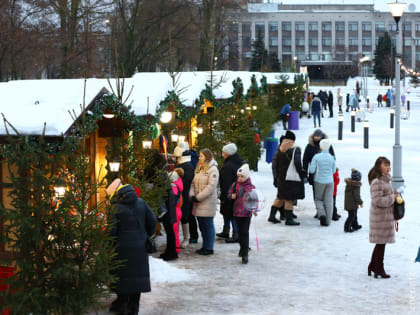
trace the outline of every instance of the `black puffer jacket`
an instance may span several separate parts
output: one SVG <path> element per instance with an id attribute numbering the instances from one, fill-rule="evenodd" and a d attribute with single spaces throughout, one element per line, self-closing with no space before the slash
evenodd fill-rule
<path id="1" fill-rule="evenodd" d="M 313 156 L 321 151 L 319 145 L 320 141 L 323 139 L 328 139 L 328 136 L 324 133 L 323 132 L 323 137 L 318 141 L 314 141 L 314 134 L 310 135 L 308 139 L 308 143 L 306 146 L 303 157 L 303 164 L 302 166 L 304 175 L 308 177 L 308 172 L 310 161 L 311 163 Z M 335 156 L 335 154 L 332 146 L 331 145 L 328 152 L 334 156 Z"/>
<path id="2" fill-rule="evenodd" d="M 301 151 L 299 147 L 294 146 L 283 152 L 280 150 L 277 151 L 277 179 L 278 191 L 277 198 L 284 200 L 291 200 L 304 199 L 305 195 L 302 166 L 301 159 Z M 293 153 L 295 149 L 294 162 L 297 172 L 300 174 L 301 180 L 300 182 L 291 181 L 287 181 L 286 178 L 287 170 L 292 159 Z"/>
<path id="3" fill-rule="evenodd" d="M 191 210 L 192 205 L 191 201 L 189 197 L 189 193 L 191 185 L 194 175 L 194 170 L 193 166 L 191 162 L 188 161 L 178 165 L 176 166 L 184 170 L 184 176 L 182 177 L 183 185 L 183 190 L 182 194 L 183 202 L 181 210 L 182 210 L 182 217 L 184 218 L 188 216 Z"/>
<path id="4" fill-rule="evenodd" d="M 242 166 L 243 162 L 242 158 L 236 153 L 236 154 L 230 156 L 225 159 L 222 167 L 220 171 L 220 176 L 219 180 L 220 188 L 220 196 L 219 198 L 221 202 L 221 206 L 220 210 L 222 215 L 227 216 L 233 216 L 233 201 L 228 199 L 227 195 L 229 190 L 231 186 L 237 179 L 237 170 Z"/>
<path id="5" fill-rule="evenodd" d="M 148 255 L 146 248 L 146 239 L 154 233 L 157 222 L 153 212 L 144 200 L 138 197 L 134 189 L 131 185 L 123 186 L 117 193 L 116 200 L 116 222 L 111 234 L 115 238 L 117 259 L 123 261 L 123 265 L 114 272 L 119 279 L 115 286 L 114 290 L 121 295 L 132 294 L 140 292 L 151 292 Z"/>

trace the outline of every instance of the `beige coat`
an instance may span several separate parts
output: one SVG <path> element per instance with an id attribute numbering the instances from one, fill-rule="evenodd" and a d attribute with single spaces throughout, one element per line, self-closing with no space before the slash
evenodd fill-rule
<path id="1" fill-rule="evenodd" d="M 194 196 L 200 201 L 193 203 L 193 215 L 201 217 L 213 217 L 216 215 L 217 203 L 217 186 L 219 179 L 219 173 L 216 161 L 213 160 L 209 162 L 207 170 L 204 166 L 200 168 L 199 172 L 196 172 L 189 192 L 190 198 Z"/>
<path id="2" fill-rule="evenodd" d="M 394 196 L 392 187 L 390 182 L 391 178 L 383 174 L 382 176 L 373 180 L 370 186 L 371 199 L 370 216 L 370 224 L 369 239 L 371 243 L 380 244 L 393 243 L 395 242 L 394 235 L 395 235 L 394 228 L 394 221 L 393 210 Z"/>

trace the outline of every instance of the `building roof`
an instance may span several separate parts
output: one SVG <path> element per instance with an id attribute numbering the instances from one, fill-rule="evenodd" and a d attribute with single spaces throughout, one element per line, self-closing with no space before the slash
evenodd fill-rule
<path id="1" fill-rule="evenodd" d="M 80 116 L 83 102 L 84 88 L 84 79 L 56 79 L 54 80 L 19 80 L 0 83 L 0 113 L 4 114 L 6 118 L 20 133 L 38 135 L 42 133 L 44 122 L 46 123 L 46 136 L 59 136 L 67 131 L 69 127 L 73 124 L 73 120 L 68 111 L 73 111 Z M 136 115 L 144 115 L 148 113 L 154 115 L 159 104 L 166 96 L 167 92 L 174 89 L 171 77 L 165 72 L 157 72 L 155 73 L 137 73 L 133 77 L 125 79 L 125 92 L 123 98 L 127 97 L 132 86 L 133 90 L 126 103 L 131 105 Z M 232 81 L 240 77 L 243 83 L 245 93 L 251 85 L 251 76 L 255 73 L 258 84 L 264 74 L 267 78 L 267 83 L 278 83 L 278 73 L 272 73 L 221 71 L 214 71 L 214 82 L 218 81 L 222 76 L 224 79 L 223 83 L 213 91 L 217 98 L 229 98 L 233 89 Z M 179 74 L 178 84 L 174 90 L 178 91 L 184 89 L 184 92 L 179 95 L 184 105 L 192 106 L 210 79 L 210 72 L 184 72 Z M 111 87 L 106 79 L 86 79 L 85 108 L 89 105 L 103 88 L 111 92 Z M 0 122 L 0 135 L 5 135 L 6 131 L 3 122 Z M 293 83 L 295 74 L 289 74 L 289 83 Z M 110 82 L 115 92 L 115 79 L 111 79 Z"/>

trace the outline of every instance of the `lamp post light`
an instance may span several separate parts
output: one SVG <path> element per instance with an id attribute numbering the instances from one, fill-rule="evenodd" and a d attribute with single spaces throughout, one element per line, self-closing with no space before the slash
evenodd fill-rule
<path id="1" fill-rule="evenodd" d="M 395 111 L 392 107 L 390 110 L 390 128 L 393 129 L 394 127 L 394 121 Z"/>
<path id="2" fill-rule="evenodd" d="M 367 149 L 369 148 L 369 124 L 368 120 L 365 120 L 364 123 L 364 148 Z"/>
<path id="3" fill-rule="evenodd" d="M 344 115 L 341 113 L 339 113 L 338 118 L 338 140 L 342 140 L 343 138 L 343 127 Z"/>
<path id="4" fill-rule="evenodd" d="M 370 57 L 369 56 L 365 56 L 360 59 L 361 68 L 362 80 L 362 93 L 365 99 L 367 98 L 368 91 L 367 86 L 368 65 L 366 64 L 370 61 Z"/>
<path id="5" fill-rule="evenodd" d="M 404 180 L 402 176 L 402 147 L 400 144 L 400 112 L 401 108 L 400 87 L 400 72 L 401 62 L 402 44 L 400 38 L 400 34 L 398 24 L 404 12 L 407 3 L 397 1 L 394 3 L 388 3 L 389 8 L 394 19 L 396 23 L 396 40 L 397 38 L 396 47 L 395 70 L 395 79 L 396 91 L 395 98 L 396 102 L 395 107 L 395 143 L 393 147 L 393 168 L 392 185 L 395 190 L 404 184 Z"/>
<path id="6" fill-rule="evenodd" d="M 351 112 L 351 132 L 355 132 L 355 119 L 356 113 L 353 109 Z"/>

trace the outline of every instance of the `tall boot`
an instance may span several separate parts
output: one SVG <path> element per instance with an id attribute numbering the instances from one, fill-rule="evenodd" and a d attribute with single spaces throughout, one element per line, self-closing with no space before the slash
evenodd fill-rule
<path id="1" fill-rule="evenodd" d="M 239 234 L 237 232 L 233 232 L 232 235 L 232 237 L 225 240 L 226 243 L 238 243 L 239 241 Z"/>
<path id="2" fill-rule="evenodd" d="M 269 222 L 276 223 L 280 223 L 281 221 L 275 218 L 275 217 L 277 210 L 278 210 L 282 211 L 280 209 L 274 206 L 272 206 L 270 211 L 270 215 L 268 219 Z"/>
<path id="3" fill-rule="evenodd" d="M 341 215 L 339 215 L 337 211 L 337 207 L 335 205 L 333 208 L 332 220 L 334 221 L 338 221 L 340 219 Z"/>
<path id="4" fill-rule="evenodd" d="M 278 208 L 278 209 L 280 213 L 280 220 L 284 220 L 286 219 L 285 214 L 285 212 L 284 205 L 280 208 Z"/>
<path id="5" fill-rule="evenodd" d="M 217 233 L 216 236 L 220 238 L 228 239 L 229 237 L 229 231 L 230 231 L 229 227 L 225 228 L 227 227 L 223 227 L 223 231 L 221 233 Z"/>
<path id="6" fill-rule="evenodd" d="M 182 249 L 183 248 L 186 248 L 189 243 L 189 225 L 188 223 L 186 224 L 182 224 L 183 240 L 181 244 Z"/>
<path id="7" fill-rule="evenodd" d="M 375 246 L 379 248 L 377 248 L 376 263 L 376 268 L 372 271 L 374 271 L 374 277 L 376 278 L 379 276 L 383 278 L 390 278 L 391 276 L 385 273 L 383 259 L 384 261 L 385 244 L 378 244 Z"/>
<path id="8" fill-rule="evenodd" d="M 285 209 L 286 223 L 284 224 L 293 226 L 298 225 L 300 225 L 300 223 L 296 221 L 294 221 L 293 216 L 292 210 L 289 210 Z"/>

